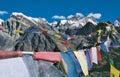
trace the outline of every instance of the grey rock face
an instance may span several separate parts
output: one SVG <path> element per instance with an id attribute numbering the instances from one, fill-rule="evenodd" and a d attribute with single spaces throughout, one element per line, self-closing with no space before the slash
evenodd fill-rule
<path id="1" fill-rule="evenodd" d="M 19 50 L 34 51 L 60 51 L 59 48 L 58 48 L 53 40 L 54 39 L 50 39 L 52 38 L 47 34 L 33 33 L 24 33 L 26 34 L 22 35 L 22 38 L 18 40 L 15 46 L 15 50 Z M 40 32 L 40 28 L 39 28 L 35 26 L 31 27 L 30 26 L 29 30 L 36 31 Z"/>

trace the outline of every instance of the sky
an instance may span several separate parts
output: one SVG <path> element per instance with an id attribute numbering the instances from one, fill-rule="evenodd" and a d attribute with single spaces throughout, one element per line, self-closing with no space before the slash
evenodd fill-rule
<path id="1" fill-rule="evenodd" d="M 113 22 L 114 21 L 118 18 L 120 17 L 120 10 L 119 8 L 120 0 L 0 0 L 0 19 L 4 19 L 5 20 L 10 17 L 11 13 L 14 12 L 21 12 L 26 15 L 29 16 L 34 17 L 38 17 L 47 18 L 45 19 L 49 22 L 55 21 L 55 18 L 51 18 L 54 16 L 59 16 L 59 17 L 64 19 L 64 17 L 66 17 L 70 15 L 73 15 L 77 13 L 81 13 L 85 16 L 86 16 L 90 13 L 100 13 L 102 15 L 100 19 L 97 20 L 100 21 L 105 21 L 109 20 Z"/>

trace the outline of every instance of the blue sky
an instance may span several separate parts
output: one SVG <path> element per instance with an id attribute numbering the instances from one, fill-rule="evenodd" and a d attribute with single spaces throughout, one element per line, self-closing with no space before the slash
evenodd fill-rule
<path id="1" fill-rule="evenodd" d="M 49 22 L 54 21 L 52 18 L 52 16 L 57 15 L 62 16 L 60 15 L 65 16 L 67 17 L 69 15 L 77 13 L 81 13 L 85 15 L 85 16 L 89 14 L 90 13 L 101 13 L 102 15 L 102 17 L 97 21 L 102 21 L 111 20 L 113 22 L 115 19 L 120 17 L 120 10 L 119 8 L 120 0 L 0 0 L 0 11 L 6 11 L 9 13 L 7 14 L 8 13 L 1 15 L 0 14 L 0 18 L 5 20 L 9 17 L 12 12 L 21 12 L 25 14 L 26 15 L 34 17 L 41 17 L 46 18 Z"/>

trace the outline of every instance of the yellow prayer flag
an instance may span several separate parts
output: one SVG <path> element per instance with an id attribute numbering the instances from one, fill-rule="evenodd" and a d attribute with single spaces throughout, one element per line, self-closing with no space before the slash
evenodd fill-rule
<path id="1" fill-rule="evenodd" d="M 102 33 L 104 31 L 100 29 L 96 31 L 99 33 Z"/>
<path id="2" fill-rule="evenodd" d="M 80 64 L 84 75 L 87 76 L 88 74 L 88 68 L 87 64 L 86 57 L 83 50 L 79 50 L 81 51 L 74 51 L 74 53 L 78 60 Z"/>
<path id="3" fill-rule="evenodd" d="M 120 76 L 120 71 L 115 68 L 111 63 L 110 66 L 110 77 L 118 77 Z M 113 75 L 114 75 L 115 76 L 113 76 Z"/>
<path id="4" fill-rule="evenodd" d="M 60 39 L 61 37 L 61 35 L 55 34 L 54 35 L 54 36 Z"/>
<path id="5" fill-rule="evenodd" d="M 115 30 L 113 26 L 111 30 L 114 35 L 115 31 Z"/>
<path id="6" fill-rule="evenodd" d="M 14 30 L 15 32 L 23 34 L 24 32 L 25 31 L 19 30 Z"/>

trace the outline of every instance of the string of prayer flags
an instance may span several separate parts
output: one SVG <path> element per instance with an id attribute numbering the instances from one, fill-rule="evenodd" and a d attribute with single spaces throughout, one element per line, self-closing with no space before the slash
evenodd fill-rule
<path id="1" fill-rule="evenodd" d="M 31 33 L 42 34 L 42 32 L 41 31 L 37 31 L 31 30 L 27 29 L 29 30 L 25 30 L 25 33 Z"/>
<path id="2" fill-rule="evenodd" d="M 29 30 L 24 30 L 26 31 L 18 30 L 14 30 L 15 32 L 23 34 L 24 32 L 29 33 L 34 33 L 43 34 L 47 34 L 49 32 L 46 30 L 37 31 Z"/>
<path id="3" fill-rule="evenodd" d="M 63 40 L 69 40 L 78 38 L 78 37 L 74 35 L 74 36 L 63 35 L 61 36 Z"/>

